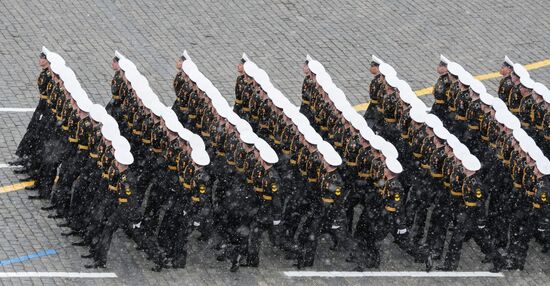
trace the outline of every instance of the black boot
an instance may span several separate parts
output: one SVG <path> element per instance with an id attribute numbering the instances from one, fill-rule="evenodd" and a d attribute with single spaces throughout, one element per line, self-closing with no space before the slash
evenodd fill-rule
<path id="1" fill-rule="evenodd" d="M 47 211 L 55 209 L 56 207 L 55 205 L 51 205 L 49 206 L 43 207 L 40 209 Z"/>
<path id="2" fill-rule="evenodd" d="M 106 264 L 104 263 L 96 262 L 92 264 L 88 264 L 84 266 L 85 268 L 90 269 L 102 268 L 106 268 Z"/>

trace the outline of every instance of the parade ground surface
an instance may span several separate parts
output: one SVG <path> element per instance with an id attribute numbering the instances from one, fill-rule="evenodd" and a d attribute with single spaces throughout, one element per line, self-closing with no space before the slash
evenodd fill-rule
<path id="1" fill-rule="evenodd" d="M 473 239 L 465 244 L 458 273 L 423 272 L 423 265 L 415 263 L 395 246 L 390 236 L 384 241 L 381 267 L 370 272 L 350 272 L 354 265 L 345 262 L 346 251 L 330 251 L 328 237 L 321 241 L 314 267 L 298 272 L 279 250 L 272 248 L 267 239 L 263 243 L 260 268 L 241 268 L 238 273 L 229 273 L 230 262 L 217 262 L 211 244 L 193 239 L 186 269 L 151 272 L 152 264 L 120 230 L 115 236 L 106 269 L 90 270 L 83 268 L 88 261 L 80 258 L 88 249 L 70 245 L 79 238 L 61 236 L 62 229 L 56 225 L 64 221 L 45 218 L 48 213 L 39 209 L 48 202 L 27 200 L 27 196 L 34 193 L 23 188 L 31 183 L 21 183 L 7 162 L 16 159 L 14 154 L 38 101 L 36 79 L 39 72 L 38 57 L 42 45 L 60 54 L 74 71 L 93 102 L 105 104 L 110 100 L 111 59 L 117 49 L 135 63 L 164 103 L 170 105 L 173 101 L 172 81 L 175 74 L 175 59 L 186 49 L 195 63 L 229 101 L 233 103 L 236 66 L 243 52 L 268 73 L 273 83 L 295 104 L 299 104 L 302 79 L 301 66 L 307 53 L 324 64 L 336 85 L 342 89 L 357 110 L 364 110 L 371 76 L 367 70 L 373 53 L 396 68 L 399 78 L 406 80 L 429 106 L 434 101 L 428 89 L 438 77 L 435 70 L 440 53 L 459 63 L 474 75 L 479 75 L 493 96 L 499 79 L 498 70 L 505 55 L 529 68 L 532 78 L 548 86 L 550 82 L 550 23 L 548 16 L 550 1 L 544 0 L 461 0 L 457 1 L 353 0 L 318 1 L 264 0 L 242 1 L 207 0 L 201 1 L 163 0 L 97 0 L 93 1 L 3 0 L 0 4 L 0 186 L 0 284 L 13 285 L 291 285 L 550 285 L 550 255 L 541 253 L 540 244 L 531 241 L 526 270 L 494 274 L 487 272 L 491 265 L 481 263 L 483 256 Z"/>

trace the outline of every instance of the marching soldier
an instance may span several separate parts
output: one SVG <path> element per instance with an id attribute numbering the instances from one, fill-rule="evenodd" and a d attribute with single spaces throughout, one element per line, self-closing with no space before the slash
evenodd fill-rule
<path id="1" fill-rule="evenodd" d="M 370 128 L 374 128 L 375 123 L 379 121 L 379 115 L 377 111 L 378 105 L 381 98 L 382 93 L 381 88 L 382 90 L 383 79 L 379 69 L 380 64 L 383 63 L 381 60 L 374 56 L 372 56 L 372 60 L 370 64 L 370 72 L 374 77 L 371 81 L 369 88 L 369 92 L 370 100 L 369 105 L 366 111 L 364 116 Z"/>
<path id="2" fill-rule="evenodd" d="M 499 98 L 506 103 L 509 102 L 509 98 L 511 90 L 512 89 L 514 85 L 512 81 L 511 75 L 513 70 L 513 64 L 514 64 L 506 55 L 499 71 L 502 76 L 502 78 L 499 83 L 498 92 L 497 90 L 498 96 Z"/>
<path id="3" fill-rule="evenodd" d="M 434 103 L 432 107 L 431 112 L 440 118 L 445 119 L 446 117 L 446 112 L 448 108 L 447 95 L 448 90 L 450 86 L 450 81 L 449 79 L 447 66 L 448 60 L 441 55 L 441 59 L 436 69 L 438 74 L 440 75 L 434 87 L 433 93 L 434 99 Z"/>
<path id="4" fill-rule="evenodd" d="M 94 263 L 85 265 L 86 268 L 105 268 L 108 254 L 113 235 L 118 228 L 135 227 L 140 220 L 139 214 L 137 211 L 138 205 L 133 195 L 136 190 L 136 176 L 129 168 L 133 161 L 133 157 L 129 151 L 114 151 L 115 163 L 112 169 L 109 173 L 109 191 L 113 193 L 116 199 L 114 209 L 108 218 L 99 239 L 99 243 L 95 247 L 92 252 L 94 256 Z"/>
<path id="5" fill-rule="evenodd" d="M 437 267 L 438 270 L 449 271 L 453 271 L 458 268 L 462 246 L 464 239 L 467 235 L 471 235 L 480 247 L 482 252 L 493 262 L 493 267 L 490 272 L 499 272 L 504 265 L 504 260 L 493 244 L 493 242 L 486 226 L 486 221 L 484 204 L 487 194 L 483 190 L 480 182 L 476 175 L 476 171 L 480 169 L 481 165 L 475 156 L 467 156 L 462 160 L 464 173 L 465 177 L 463 182 L 461 191 L 463 202 L 459 207 L 456 217 L 456 223 L 446 256 L 442 266 Z"/>

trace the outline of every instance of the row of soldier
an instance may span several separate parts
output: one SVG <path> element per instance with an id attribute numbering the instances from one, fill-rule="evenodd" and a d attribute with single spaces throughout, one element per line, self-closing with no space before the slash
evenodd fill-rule
<path id="1" fill-rule="evenodd" d="M 258 254 L 262 231 L 268 231 L 273 244 L 284 250 L 289 258 L 296 258 L 299 268 L 313 265 L 318 237 L 325 232 L 332 236 L 335 246 L 343 243 L 348 250 L 356 243 L 362 250 L 358 256 L 352 252 L 348 260 L 357 263 L 357 269 L 379 266 L 380 258 L 377 243 L 391 232 L 401 248 L 431 269 L 431 257 L 440 257 L 449 221 L 450 204 L 444 197 L 421 188 L 433 188 L 433 179 L 443 186 L 460 190 L 460 198 L 464 197 L 463 184 L 475 194 L 478 179 L 444 180 L 442 167 L 447 163 L 447 176 L 458 175 L 476 178 L 479 162 L 457 138 L 449 134 L 437 119 L 425 114 L 426 107 L 408 93 L 410 88 L 395 78 L 395 71 L 378 59 L 374 60 L 371 69 L 386 70 L 386 74 L 377 75 L 371 86 L 371 97 L 379 91 L 381 104 L 374 125 L 368 115 L 366 121 L 353 110 L 339 89 L 335 87 L 321 65 L 309 57 L 304 67 L 306 78 L 302 89 L 303 101 L 299 111 L 269 82 L 266 73 L 244 56 L 238 69 L 241 74 L 237 79 L 234 111 L 249 123 L 234 114 L 224 99 L 185 54 L 178 60 L 178 73 L 174 81 L 176 97 L 172 112 L 168 112 L 144 82 L 132 63 L 118 53 L 113 63 L 112 100 L 106 109 L 117 119 L 121 134 L 128 138 L 137 163 L 133 164 L 136 202 L 140 207 L 131 226 L 126 225 L 127 232 L 156 262 L 155 270 L 163 269 L 169 257 L 174 267 L 185 267 L 185 246 L 189 233 L 196 227 L 201 233 L 201 239 L 207 239 L 214 233 L 219 237 L 220 260 L 231 259 L 231 271 L 236 271 L 240 265 L 257 266 L 259 262 Z M 79 244 L 92 245 L 90 256 L 97 259 L 92 267 L 104 267 L 107 253 L 96 250 L 101 231 L 101 220 L 108 226 L 104 210 L 99 223 L 82 222 L 83 217 L 98 205 L 72 200 L 72 193 L 83 188 L 76 184 L 62 193 L 69 202 L 63 205 L 54 200 L 52 208 L 64 209 L 58 216 L 77 217 L 69 225 L 85 238 Z M 203 168 L 192 159 L 188 141 L 201 145 L 208 153 L 196 158 L 212 158 L 212 167 Z M 426 246 L 421 244 L 427 207 L 436 202 L 442 212 L 432 214 Z M 398 176 L 402 169 L 397 159 L 397 148 L 376 134 L 367 126 L 367 121 L 399 149 L 409 177 L 401 183 Z M 460 251 L 456 238 L 442 269 L 456 269 Z M 502 267 L 502 259 L 492 245 L 481 247 L 495 264 L 494 271 Z M 354 208 L 359 203 L 364 209 L 354 231 L 353 222 Z M 417 231 L 412 243 L 408 238 L 416 217 Z M 432 160 L 431 151 L 438 151 L 440 160 Z M 44 181 L 54 178 L 50 174 L 37 176 Z M 79 176 L 64 180 L 68 187 Z M 341 160 L 335 150 L 342 155 L 344 165 L 339 167 Z M 486 193 L 476 204 L 483 205 Z M 465 234 L 472 230 L 461 224 Z M 31 153 L 23 158 L 38 158 Z M 204 140 L 193 134 L 189 130 L 201 135 Z M 374 100 L 369 110 L 377 106 Z M 453 202 L 455 209 L 461 205 Z"/>
<path id="2" fill-rule="evenodd" d="M 411 139 L 412 133 L 405 127 L 414 113 L 404 104 L 401 89 L 387 80 L 387 75 L 394 75 L 395 71 L 381 65 L 375 57 L 371 69 L 376 76 L 371 85 L 371 91 L 376 93 L 365 115 L 380 133 L 390 133 L 388 137 L 398 141 L 410 141 L 400 148 L 405 166 L 420 165 L 424 172 L 411 174 L 412 178 L 421 179 L 411 187 L 416 189 L 415 193 L 420 199 L 417 204 L 411 202 L 409 217 L 415 220 L 416 233 L 415 242 L 419 245 L 423 238 L 428 207 L 433 207 L 426 243 L 433 259 L 439 259 L 443 251 L 447 231 L 453 228 L 453 234 L 444 263 L 439 269 L 452 270 L 458 266 L 456 247 L 460 247 L 454 240 L 458 228 L 466 229 L 459 240 L 474 237 L 487 257 L 484 261 L 494 260 L 498 255 L 495 249 L 501 248 L 507 252 L 506 269 L 523 269 L 530 238 L 535 235 L 543 246 L 543 253 L 547 250 L 549 242 L 548 233 L 549 218 L 547 196 L 550 163 L 539 146 L 545 143 L 531 139 L 523 129 L 519 119 L 509 112 L 505 103 L 500 99 L 487 94 L 484 85 L 476 80 L 459 65 L 442 56 L 437 69 L 440 75 L 434 89 L 435 104 L 432 108 L 433 114 L 439 114 L 441 123 L 466 144 L 468 150 L 481 159 L 482 165 L 476 180 L 480 193 L 475 195 L 484 199 L 476 204 L 480 206 L 472 221 L 462 221 L 468 208 L 462 209 L 457 202 L 466 198 L 464 172 L 451 163 L 453 155 L 429 138 L 436 138 L 432 132 L 425 130 Z M 516 64 L 516 90 L 524 94 L 537 92 L 541 97 L 550 98 L 548 89 L 531 81 L 523 67 Z M 400 100 L 394 100 L 396 86 Z M 448 102 L 445 110 L 440 106 Z M 507 57 L 505 65 L 511 65 Z M 523 75 L 522 85 L 519 75 Z M 537 86 L 536 92 L 530 92 Z"/>

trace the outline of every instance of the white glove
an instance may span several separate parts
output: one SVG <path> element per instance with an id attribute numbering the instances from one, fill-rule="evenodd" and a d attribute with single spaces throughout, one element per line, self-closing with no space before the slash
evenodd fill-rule
<path id="1" fill-rule="evenodd" d="M 485 225 L 478 225 L 478 227 L 477 225 L 478 229 L 482 229 L 485 228 Z"/>
<path id="2" fill-rule="evenodd" d="M 200 222 L 195 222 L 194 220 L 193 225 L 196 227 L 200 226 Z"/>
<path id="3" fill-rule="evenodd" d="M 403 229 L 399 229 L 397 230 L 397 234 L 403 234 L 407 233 L 407 229 L 405 228 Z"/>
<path id="4" fill-rule="evenodd" d="M 338 225 L 333 225 L 332 224 L 331 229 L 338 229 L 341 227 Z"/>
<path id="5" fill-rule="evenodd" d="M 135 224 L 132 225 L 132 227 L 133 229 L 138 228 L 142 227 L 141 226 L 141 220 L 139 223 Z"/>
<path id="6" fill-rule="evenodd" d="M 279 220 L 274 220 L 273 222 L 273 226 L 274 224 L 275 226 L 279 225 L 281 221 Z"/>

